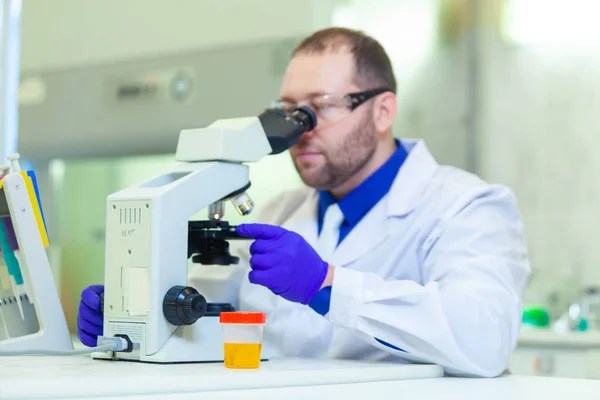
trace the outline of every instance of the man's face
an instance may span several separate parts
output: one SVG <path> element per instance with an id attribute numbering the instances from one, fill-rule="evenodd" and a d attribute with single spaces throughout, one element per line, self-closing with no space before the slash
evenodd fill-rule
<path id="1" fill-rule="evenodd" d="M 320 114 L 318 105 L 330 104 L 319 97 L 328 94 L 340 99 L 346 94 L 363 90 L 354 84 L 354 65 L 353 56 L 347 52 L 326 52 L 322 54 L 297 54 L 289 63 L 281 90 L 280 99 L 286 102 L 309 106 L 317 113 L 317 128 L 303 135 L 298 143 L 289 150 L 297 171 L 305 184 L 320 190 L 331 190 L 344 183 L 365 165 L 373 154 L 377 145 L 377 137 L 372 115 L 372 104 L 368 102 L 360 106 L 353 111 L 340 105 L 335 109 Z M 339 112 L 343 117 L 331 123 L 325 120 L 326 115 Z"/>

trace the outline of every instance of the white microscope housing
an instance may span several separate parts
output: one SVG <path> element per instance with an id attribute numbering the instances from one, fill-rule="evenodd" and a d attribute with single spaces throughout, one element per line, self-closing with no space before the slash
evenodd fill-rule
<path id="1" fill-rule="evenodd" d="M 130 346 L 125 352 L 100 352 L 92 354 L 94 358 L 162 363 L 224 361 L 219 311 L 210 313 L 210 308 L 202 294 L 187 285 L 188 260 L 190 256 L 190 236 L 198 233 L 207 240 L 218 235 L 235 236 L 235 231 L 222 218 L 222 202 L 229 198 L 241 214 L 250 213 L 253 204 L 245 192 L 250 183 L 248 166 L 242 163 L 257 161 L 267 155 L 280 153 L 296 143 L 302 134 L 316 126 L 316 118 L 310 109 L 300 108 L 290 115 L 285 115 L 279 110 L 270 109 L 255 117 L 218 120 L 206 128 L 181 130 L 176 151 L 176 164 L 165 173 L 110 195 L 107 199 L 106 222 L 105 285 L 103 303 L 104 322 L 103 337 L 125 336 Z M 193 215 L 207 207 L 210 217 L 208 221 L 190 221 Z M 100 336 L 98 344 L 103 344 Z"/>

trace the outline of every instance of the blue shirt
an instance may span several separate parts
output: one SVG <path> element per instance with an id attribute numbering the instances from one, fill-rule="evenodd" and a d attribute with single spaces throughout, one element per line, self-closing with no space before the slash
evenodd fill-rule
<path id="1" fill-rule="evenodd" d="M 340 229 L 338 245 L 372 208 L 388 193 L 397 174 L 407 156 L 407 152 L 400 142 L 396 140 L 397 148 L 390 158 L 377 170 L 369 177 L 357 187 L 337 202 L 344 217 Z M 308 305 L 315 311 L 324 316 L 329 312 L 331 295 L 331 287 L 326 287 L 317 293 L 315 297 Z M 318 231 L 320 234 L 325 213 L 328 206 L 336 202 L 335 198 L 328 192 L 322 190 L 319 194 L 318 223 Z"/>

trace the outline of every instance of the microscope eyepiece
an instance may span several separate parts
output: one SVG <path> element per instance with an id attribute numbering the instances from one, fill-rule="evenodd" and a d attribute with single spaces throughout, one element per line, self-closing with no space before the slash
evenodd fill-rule
<path id="1" fill-rule="evenodd" d="M 258 117 L 272 149 L 271 154 L 278 154 L 283 152 L 297 143 L 303 133 L 313 130 L 317 124 L 317 118 L 314 112 L 308 107 L 298 107 L 289 116 L 280 109 L 274 108 L 267 109 L 261 113 Z"/>
<path id="2" fill-rule="evenodd" d="M 304 106 L 296 109 L 293 112 L 290 116 L 290 118 L 294 119 L 298 124 L 304 126 L 304 132 L 313 130 L 316 126 L 317 118 L 315 113 L 308 107 Z"/>

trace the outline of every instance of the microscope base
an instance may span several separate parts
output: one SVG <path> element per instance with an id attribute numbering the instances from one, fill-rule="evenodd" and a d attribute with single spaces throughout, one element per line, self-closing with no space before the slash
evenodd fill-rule
<path id="1" fill-rule="evenodd" d="M 99 352 L 91 354 L 93 358 L 117 361 L 132 361 L 148 363 L 168 364 L 177 363 L 193 363 L 224 362 L 224 350 L 221 326 L 218 316 L 208 316 L 198 319 L 193 325 L 182 326 L 177 328 L 157 353 L 151 355 L 141 354 L 140 350 L 145 347 L 142 339 L 140 348 L 129 353 L 123 352 Z M 132 323 L 114 321 L 108 324 L 111 328 L 110 336 L 120 333 L 130 334 Z M 266 360 L 272 357 L 270 349 L 263 345 L 261 359 Z M 145 324 L 141 323 L 135 323 L 135 325 L 141 326 L 142 332 Z M 133 329 L 139 332 L 141 328 Z"/>

